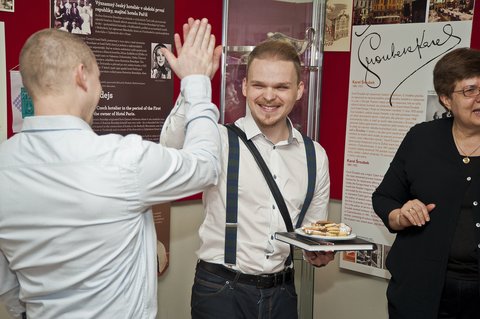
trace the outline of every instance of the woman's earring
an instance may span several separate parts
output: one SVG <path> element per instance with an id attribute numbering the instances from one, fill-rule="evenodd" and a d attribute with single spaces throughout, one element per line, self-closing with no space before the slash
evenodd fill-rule
<path id="1" fill-rule="evenodd" d="M 448 110 L 447 115 L 448 119 L 449 118 L 453 116 L 451 110 Z"/>

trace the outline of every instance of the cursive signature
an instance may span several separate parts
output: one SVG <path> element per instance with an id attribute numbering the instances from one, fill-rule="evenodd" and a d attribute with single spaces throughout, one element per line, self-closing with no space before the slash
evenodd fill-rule
<path id="1" fill-rule="evenodd" d="M 445 24 L 442 29 L 443 33 L 438 37 L 431 39 L 425 39 L 425 29 L 421 31 L 421 36 L 415 38 L 414 43 L 405 47 L 399 47 L 395 42 L 391 42 L 389 51 L 383 54 L 376 55 L 376 52 L 380 50 L 382 42 L 382 35 L 374 31 L 368 33 L 370 26 L 361 32 L 355 33 L 356 37 L 363 37 L 357 51 L 357 58 L 362 67 L 365 69 L 364 79 L 366 84 L 371 88 L 378 88 L 382 82 L 382 77 L 372 69 L 375 65 L 388 62 L 411 54 L 416 54 L 421 61 L 423 57 L 422 53 L 426 50 L 433 47 L 441 47 L 445 46 L 441 52 L 428 60 L 415 69 L 407 76 L 399 82 L 390 95 L 389 103 L 392 107 L 392 98 L 397 89 L 410 77 L 440 56 L 458 46 L 462 41 L 461 37 L 455 35 L 454 29 L 451 24 Z M 371 53 L 363 55 L 363 52 Z"/>

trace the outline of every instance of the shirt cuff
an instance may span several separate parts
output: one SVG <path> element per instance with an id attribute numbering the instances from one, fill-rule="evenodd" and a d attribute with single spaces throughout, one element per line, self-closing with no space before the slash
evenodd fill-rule
<path id="1" fill-rule="evenodd" d="M 211 83 L 210 78 L 204 75 L 190 75 L 185 77 L 181 81 L 181 93 L 183 97 L 187 100 L 191 98 L 206 98 L 211 100 Z M 186 90 L 187 86 L 190 89 Z"/>

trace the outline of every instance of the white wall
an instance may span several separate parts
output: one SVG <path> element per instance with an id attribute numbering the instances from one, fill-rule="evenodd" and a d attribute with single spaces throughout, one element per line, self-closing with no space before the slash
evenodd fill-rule
<path id="1" fill-rule="evenodd" d="M 173 203 L 171 211 L 171 234 L 169 267 L 165 274 L 159 279 L 158 298 L 159 302 L 158 319 L 190 319 L 190 294 L 196 260 L 195 250 L 199 247 L 199 239 L 197 233 L 198 228 L 204 217 L 202 206 L 200 201 Z M 314 319 L 387 319 L 387 314 L 385 293 L 388 280 L 338 268 L 338 255 L 335 260 L 326 267 L 315 270 Z M 331 201 L 329 209 L 330 219 L 334 221 L 340 221 L 341 209 L 341 203 L 337 201 Z M 0 311 L 0 319 L 7 319 L 8 317 L 2 308 Z"/>

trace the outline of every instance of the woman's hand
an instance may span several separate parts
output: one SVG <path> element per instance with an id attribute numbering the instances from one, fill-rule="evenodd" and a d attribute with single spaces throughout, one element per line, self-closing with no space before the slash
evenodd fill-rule
<path id="1" fill-rule="evenodd" d="M 433 203 L 426 205 L 418 199 L 407 201 L 401 208 L 393 210 L 389 215 L 389 219 L 390 227 L 395 230 L 401 230 L 411 226 L 416 226 L 421 227 L 430 221 L 430 212 L 436 207 Z"/>

